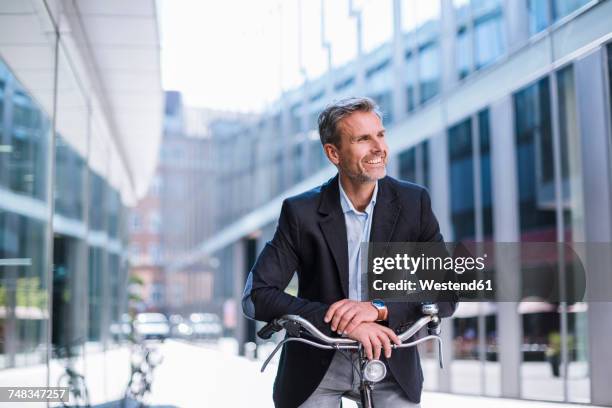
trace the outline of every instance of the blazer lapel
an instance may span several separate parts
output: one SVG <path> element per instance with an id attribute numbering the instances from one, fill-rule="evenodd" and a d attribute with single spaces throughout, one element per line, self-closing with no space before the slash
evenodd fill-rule
<path id="1" fill-rule="evenodd" d="M 401 207 L 395 193 L 391 188 L 386 177 L 379 180 L 378 191 L 378 196 L 375 206 L 370 235 L 370 242 L 381 243 L 388 243 L 391 241 L 399 215 Z"/>
<path id="2" fill-rule="evenodd" d="M 340 200 L 338 182 L 338 174 L 322 188 L 319 212 L 324 216 L 319 222 L 320 227 L 326 242 L 331 252 L 335 262 L 339 276 L 344 298 L 348 298 L 349 271 L 348 270 L 348 249 L 346 225 L 343 213 L 340 204 Z"/>

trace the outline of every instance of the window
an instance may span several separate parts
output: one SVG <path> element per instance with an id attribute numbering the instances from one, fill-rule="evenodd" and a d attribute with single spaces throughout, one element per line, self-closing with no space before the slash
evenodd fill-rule
<path id="1" fill-rule="evenodd" d="M 320 90 L 311 96 L 309 100 L 311 103 L 319 100 L 324 97 L 325 92 L 324 90 Z"/>
<path id="2" fill-rule="evenodd" d="M 583 6 L 590 2 L 592 0 L 552 0 L 552 14 L 555 21 L 556 21 L 568 15 Z"/>
<path id="3" fill-rule="evenodd" d="M 26 92 L 0 59 L 0 113 L 2 126 L 0 126 L 0 185 L 16 193 L 43 200 L 45 197 L 47 142 L 50 130 L 50 121 L 42 110 Z"/>
<path id="4" fill-rule="evenodd" d="M 390 64 L 390 59 L 386 59 L 381 62 L 371 67 L 366 70 L 366 78 L 370 78 L 375 75 L 389 68 Z"/>
<path id="5" fill-rule="evenodd" d="M 416 148 L 414 147 L 402 152 L 399 156 L 399 178 L 407 181 L 416 182 L 416 158 L 415 160 Z"/>
<path id="6" fill-rule="evenodd" d="M 98 231 L 103 231 L 105 228 L 105 218 L 107 210 L 106 199 L 107 195 L 107 185 L 104 179 L 99 175 L 90 169 L 90 175 L 89 179 L 91 184 L 90 191 L 90 203 L 92 203 L 89 209 L 89 215 L 90 229 Z"/>
<path id="7" fill-rule="evenodd" d="M 530 32 L 532 35 L 544 30 L 551 24 L 559 20 L 577 10 L 581 7 L 591 2 L 593 0 L 528 0 L 529 24 Z"/>
<path id="8" fill-rule="evenodd" d="M 419 68 L 420 92 L 420 102 L 425 103 L 439 93 L 440 66 L 439 45 L 435 41 L 422 46 L 419 50 L 419 55 L 420 59 Z"/>
<path id="9" fill-rule="evenodd" d="M 404 33 L 406 77 L 405 89 L 406 95 L 406 110 L 411 113 L 418 105 L 426 102 L 439 93 L 440 69 L 440 49 L 439 45 L 441 5 L 439 0 L 426 1 L 412 0 L 401 0 L 401 26 Z"/>
<path id="10" fill-rule="evenodd" d="M 335 91 L 339 92 L 351 86 L 355 81 L 355 80 L 354 76 L 352 76 L 347 78 L 336 83 L 334 87 Z"/>
<path id="11" fill-rule="evenodd" d="M 301 116 L 302 108 L 301 110 L 301 105 L 302 104 L 298 103 L 294 105 L 293 105 L 290 110 L 291 124 L 291 136 L 300 132 L 302 127 L 301 124 L 301 120 L 302 120 Z"/>
<path id="12" fill-rule="evenodd" d="M 520 221 L 521 231 L 539 229 L 548 231 L 547 236 L 551 240 L 554 236 L 554 230 L 550 230 L 555 224 L 554 210 L 552 211 L 554 192 L 552 156 L 552 134 L 550 112 L 549 83 L 548 78 L 544 78 L 514 95 L 517 149 L 520 213 Z"/>
<path id="13" fill-rule="evenodd" d="M 584 215 L 582 184 L 584 180 L 581 170 L 581 143 L 577 122 L 577 110 L 573 67 L 568 65 L 528 86 L 514 94 L 520 222 L 520 237 L 522 241 L 555 242 L 560 232 L 566 242 L 584 241 L 583 220 Z M 523 317 L 524 345 L 540 344 L 549 349 L 553 347 L 560 348 L 563 343 L 570 351 L 571 366 L 582 365 L 584 369 L 583 381 L 588 381 L 589 368 L 586 359 L 586 331 L 587 323 L 585 314 L 560 312 L 554 306 L 551 313 L 527 312 Z M 530 379 L 522 378 L 523 397 L 534 399 L 554 399 L 563 400 L 565 396 L 562 387 L 554 387 L 565 379 L 570 385 L 569 400 L 588 400 L 588 387 L 576 387 L 575 378 L 571 374 L 563 380 L 564 369 L 549 371 L 539 379 L 543 387 L 528 387 Z M 540 262 L 530 262 L 522 266 L 526 274 L 532 275 L 548 271 L 560 272 L 561 266 L 557 260 L 543 258 Z M 552 75 L 556 75 L 557 105 L 551 97 Z M 534 363 L 525 357 L 521 365 L 523 370 L 533 371 Z M 553 109 L 558 110 L 558 135 L 553 133 Z M 561 330 L 562 318 L 566 319 L 568 333 L 567 337 Z M 553 140 L 557 135 L 559 143 L 559 154 L 555 153 Z M 554 170 L 557 160 L 561 171 L 557 174 Z M 561 187 L 560 194 L 555 194 L 555 184 Z M 572 268 L 572 263 L 567 263 L 565 269 Z"/>
<path id="14" fill-rule="evenodd" d="M 297 183 L 303 179 L 303 168 L 302 164 L 303 154 L 303 146 L 301 142 L 293 146 L 292 157 L 293 179 L 293 183 Z"/>
<path id="15" fill-rule="evenodd" d="M 496 60 L 504 51 L 503 22 L 501 8 L 478 17 L 474 21 L 475 53 L 475 66 L 477 70 L 487 66 Z"/>
<path id="16" fill-rule="evenodd" d="M 408 181 L 413 182 L 429 188 L 429 141 L 427 140 L 417 145 L 410 148 L 399 155 L 399 178 Z"/>
<path id="17" fill-rule="evenodd" d="M 537 33 L 543 30 L 548 26 L 549 14 L 549 0 L 528 0 L 529 23 L 530 33 L 533 34 Z"/>
<path id="18" fill-rule="evenodd" d="M 130 217 L 130 228 L 131 232 L 139 232 L 142 226 L 142 222 L 141 215 L 137 213 L 132 213 Z"/>
<path id="19" fill-rule="evenodd" d="M 161 175 L 156 174 L 153 178 L 151 182 L 149 190 L 149 194 L 155 197 L 160 195 L 162 186 L 162 180 L 160 176 Z"/>
<path id="20" fill-rule="evenodd" d="M 159 245 L 155 243 L 153 243 L 148 245 L 148 253 L 149 261 L 154 264 L 156 264 L 160 262 L 161 258 L 161 253 Z"/>
<path id="21" fill-rule="evenodd" d="M 84 217 L 83 206 L 83 196 L 84 178 L 86 174 L 85 162 L 64 140 L 60 135 L 56 138 L 55 197 L 55 212 L 71 218 L 80 220 Z"/>
<path id="22" fill-rule="evenodd" d="M 161 228 L 161 218 L 159 213 L 155 212 L 154 212 L 150 214 L 149 215 L 149 228 L 150 232 L 155 233 L 156 233 L 160 232 Z"/>
<path id="23" fill-rule="evenodd" d="M 369 96 L 376 102 L 379 107 L 382 113 L 383 117 L 383 121 L 385 125 L 389 125 L 393 123 L 393 116 L 392 95 L 391 91 L 387 91 L 382 93 Z"/>
<path id="24" fill-rule="evenodd" d="M 463 79 L 471 72 L 472 68 L 472 63 L 471 59 L 472 53 L 472 43 L 471 32 L 465 27 L 461 27 L 458 31 L 457 37 L 456 48 L 456 59 L 458 74 L 459 79 Z"/>
<path id="25" fill-rule="evenodd" d="M 462 79 L 475 70 L 481 69 L 494 62 L 504 51 L 502 2 L 498 0 L 455 0 L 454 5 L 457 24 L 457 39 L 456 58 L 458 78 Z"/>
<path id="26" fill-rule="evenodd" d="M 450 180 L 451 216 L 454 233 L 454 240 L 473 239 L 483 240 L 492 236 L 493 232 L 491 186 L 491 171 L 489 137 L 489 117 L 488 110 L 484 110 L 451 127 L 448 132 L 448 142 L 450 169 Z M 480 189 L 480 200 L 482 207 L 478 215 L 476 204 L 476 193 Z M 477 221 L 477 216 L 482 220 L 482 230 L 478 230 Z M 480 178 L 476 181 L 476 172 L 479 168 Z M 479 183 L 477 190 L 475 182 Z M 476 128 L 473 127 L 476 120 Z M 472 132 L 477 132 L 475 136 Z"/>
<path id="27" fill-rule="evenodd" d="M 466 120 L 450 128 L 448 132 L 448 142 L 450 169 L 450 179 L 451 217 L 455 241 L 459 241 L 466 238 L 475 236 L 475 211 L 473 168 L 473 152 L 471 128 L 471 118 Z"/>
<path id="28" fill-rule="evenodd" d="M 405 65 L 406 71 L 406 83 L 407 111 L 412 112 L 415 108 L 417 104 L 416 96 L 417 70 L 416 62 L 412 52 L 407 52 L 406 55 Z"/>

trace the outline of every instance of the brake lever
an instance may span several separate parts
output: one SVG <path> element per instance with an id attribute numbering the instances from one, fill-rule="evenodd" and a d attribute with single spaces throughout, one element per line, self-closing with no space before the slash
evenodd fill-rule
<path id="1" fill-rule="evenodd" d="M 425 302 L 421 304 L 421 312 L 425 315 L 431 316 L 431 321 L 427 325 L 427 330 L 429 335 L 433 335 L 437 337 L 438 349 L 438 356 L 440 369 L 443 369 L 443 359 L 442 342 L 440 337 L 441 329 L 440 325 L 441 321 L 438 315 L 439 309 L 438 304 L 430 302 Z"/>
<path id="2" fill-rule="evenodd" d="M 264 362 L 260 370 L 263 373 L 265 369 L 274 356 L 279 350 L 288 340 L 288 338 L 287 338 L 285 339 L 284 339 L 277 345 Z"/>

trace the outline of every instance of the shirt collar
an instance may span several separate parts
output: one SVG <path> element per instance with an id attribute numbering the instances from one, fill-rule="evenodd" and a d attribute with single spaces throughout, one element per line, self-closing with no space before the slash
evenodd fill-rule
<path id="1" fill-rule="evenodd" d="M 352 211 L 358 214 L 363 214 L 363 212 L 359 212 L 353 205 L 342 186 L 342 184 L 338 176 L 339 189 L 340 193 L 340 202 L 343 213 L 347 214 L 345 213 Z M 378 190 L 378 181 L 377 179 L 375 186 L 370 202 L 366 208 L 364 213 L 371 214 L 373 208 L 376 202 Z"/>

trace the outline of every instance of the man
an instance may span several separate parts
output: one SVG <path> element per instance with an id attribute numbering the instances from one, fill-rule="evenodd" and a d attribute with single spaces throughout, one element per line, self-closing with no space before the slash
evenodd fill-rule
<path id="1" fill-rule="evenodd" d="M 419 317 L 420 304 L 395 302 L 385 305 L 364 300 L 361 284 L 360 242 L 441 242 L 442 238 L 426 189 L 411 183 L 400 182 L 385 175 L 389 153 L 381 116 L 376 105 L 368 98 L 349 98 L 334 103 L 325 108 L 318 120 L 320 137 L 327 157 L 338 168 L 338 175 L 320 187 L 284 201 L 274 237 L 264 248 L 250 273 L 243 302 L 245 315 L 267 322 L 286 314 L 297 314 L 308 320 L 326 335 L 342 334 L 360 342 L 369 358 L 385 357 L 390 369 L 387 378 L 376 385 L 373 395 L 376 405 L 386 407 L 419 407 L 423 379 L 417 348 L 399 349 L 391 352 L 391 343 L 399 343 L 395 330 Z M 295 342 L 284 345 L 274 387 L 274 399 L 276 407 L 339 407 L 342 394 L 357 392 L 358 377 L 353 374 L 351 361 L 338 352 L 323 350 Z M 284 292 L 295 271 L 298 275 L 299 287 L 297 298 Z M 454 301 L 439 304 L 441 317 L 451 316 L 455 307 Z"/>

